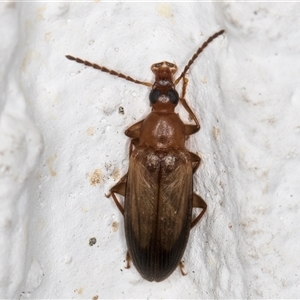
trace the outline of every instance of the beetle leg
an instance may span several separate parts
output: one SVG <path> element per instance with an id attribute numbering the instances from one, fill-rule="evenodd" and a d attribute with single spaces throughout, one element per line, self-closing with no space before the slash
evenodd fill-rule
<path id="1" fill-rule="evenodd" d="M 123 216 L 124 214 L 124 207 L 121 205 L 116 196 L 115 193 L 122 195 L 120 196 L 125 196 L 125 192 L 127 177 L 127 173 L 126 175 L 122 177 L 120 181 L 114 186 L 111 188 L 110 193 L 107 197 L 112 196 L 115 203 L 122 214 Z M 126 256 L 126 264 L 125 268 L 128 269 L 130 268 L 130 264 L 131 258 L 129 252 L 130 251 L 127 251 Z"/>
<path id="2" fill-rule="evenodd" d="M 202 208 L 202 210 L 200 214 L 193 220 L 191 224 L 191 228 L 193 228 L 200 220 L 204 214 L 207 208 L 207 205 L 205 201 L 198 195 L 194 193 L 193 196 L 193 207 L 196 208 Z"/>
<path id="3" fill-rule="evenodd" d="M 183 262 L 180 262 L 179 265 L 180 271 L 182 275 L 182 276 L 186 276 L 188 274 L 184 272 L 184 266 Z"/>
<path id="4" fill-rule="evenodd" d="M 195 153 L 189 152 L 191 156 L 192 163 L 193 173 L 195 173 L 195 172 L 198 168 L 201 162 L 201 158 L 197 155 Z"/>
<path id="5" fill-rule="evenodd" d="M 125 268 L 128 269 L 130 268 L 130 264 L 131 258 L 129 252 L 130 251 L 127 251 L 126 256 L 126 264 Z"/>
<path id="6" fill-rule="evenodd" d="M 183 79 L 183 81 L 182 94 L 180 98 L 180 101 L 183 106 L 189 114 L 190 118 L 193 119 L 196 125 L 191 125 L 185 124 L 185 133 L 186 135 L 190 135 L 195 133 L 200 130 L 200 124 L 197 118 L 192 110 L 187 103 L 185 99 L 186 90 L 187 88 L 188 80 L 185 76 Z"/>
<path id="7" fill-rule="evenodd" d="M 112 196 L 113 199 L 118 208 L 122 214 L 123 216 L 124 214 L 124 209 L 120 202 L 118 200 L 115 194 L 116 193 L 122 195 L 120 196 L 125 196 L 126 183 L 127 179 L 127 173 L 126 175 L 122 177 L 120 181 L 114 186 L 110 189 L 110 194 L 105 196 L 108 197 Z"/>

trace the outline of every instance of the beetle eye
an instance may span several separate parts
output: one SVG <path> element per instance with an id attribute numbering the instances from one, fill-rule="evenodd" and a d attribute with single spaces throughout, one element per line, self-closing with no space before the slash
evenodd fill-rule
<path id="1" fill-rule="evenodd" d="M 161 94 L 162 93 L 158 90 L 156 89 L 155 89 L 151 90 L 151 91 L 149 95 L 149 99 L 152 104 L 156 103 Z"/>
<path id="2" fill-rule="evenodd" d="M 168 91 L 167 95 L 169 99 L 169 100 L 171 103 L 176 105 L 177 103 L 178 105 L 179 97 L 179 96 L 176 90 L 172 89 Z"/>

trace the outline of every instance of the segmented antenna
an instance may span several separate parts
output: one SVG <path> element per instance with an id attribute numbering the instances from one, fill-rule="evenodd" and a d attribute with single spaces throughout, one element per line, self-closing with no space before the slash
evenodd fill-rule
<path id="1" fill-rule="evenodd" d="M 185 67 L 183 71 L 179 77 L 175 80 L 175 85 L 177 85 L 182 78 L 183 78 L 190 67 L 199 55 L 207 46 L 210 42 L 211 42 L 217 37 L 225 32 L 225 30 L 222 30 L 218 32 L 209 37 L 196 52 Z"/>
<path id="2" fill-rule="evenodd" d="M 152 84 L 147 82 L 144 82 L 136 80 L 131 77 L 106 68 L 107 67 L 103 67 L 94 63 L 89 62 L 81 59 L 79 58 L 74 57 L 70 55 L 66 55 L 66 58 L 70 60 L 77 61 L 75 62 L 80 63 L 93 68 L 110 74 L 127 80 L 133 82 L 137 84 L 141 84 L 150 87 L 152 87 Z"/>

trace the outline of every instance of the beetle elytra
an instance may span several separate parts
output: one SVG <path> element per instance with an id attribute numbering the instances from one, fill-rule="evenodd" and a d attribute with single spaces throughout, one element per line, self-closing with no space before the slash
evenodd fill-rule
<path id="1" fill-rule="evenodd" d="M 225 32 L 221 30 L 208 38 L 196 52 L 187 64 L 179 77 L 174 81 L 174 75 L 178 69 L 175 64 L 165 61 L 151 65 L 151 69 L 156 77 L 154 83 L 143 82 L 123 74 L 69 55 L 65 56 L 69 59 L 138 84 L 142 84 L 151 88 L 149 98 L 152 109 L 148 116 L 130 127 L 125 131 L 125 135 L 131 138 L 129 153 L 129 169 L 127 174 L 110 190 L 110 194 L 124 218 L 125 226 L 125 233 L 128 250 L 126 259 L 129 266 L 130 259 L 142 277 L 149 281 L 161 281 L 165 279 L 180 265 L 182 274 L 181 260 L 186 247 L 191 229 L 197 224 L 204 214 L 207 208 L 206 202 L 198 195 L 193 192 L 193 175 L 199 166 L 201 161 L 200 157 L 186 149 L 185 142 L 188 136 L 196 133 L 200 128 L 200 124 L 194 113 L 186 102 L 185 97 L 188 81 L 185 74 L 199 55 L 208 44 Z M 179 101 L 182 104 L 195 124 L 184 124 L 175 112 L 175 108 Z M 198 216 L 192 220 L 192 208 L 202 208 Z M 183 83 L 181 95 L 176 91 L 175 87 L 182 79 Z M 117 194 L 125 197 L 123 206 L 116 195 Z"/>

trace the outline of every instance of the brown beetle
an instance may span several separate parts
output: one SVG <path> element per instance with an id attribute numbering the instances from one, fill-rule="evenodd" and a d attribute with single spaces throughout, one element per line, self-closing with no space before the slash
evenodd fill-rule
<path id="1" fill-rule="evenodd" d="M 125 135 L 132 138 L 129 154 L 129 171 L 109 192 L 120 211 L 124 215 L 126 240 L 128 249 L 127 258 L 127 267 L 130 259 L 144 279 L 151 281 L 161 281 L 166 279 L 179 264 L 183 275 L 181 260 L 188 241 L 190 231 L 202 217 L 206 210 L 207 205 L 203 199 L 193 192 L 193 174 L 200 165 L 200 157 L 186 149 L 185 142 L 188 136 L 197 132 L 200 128 L 199 122 L 185 100 L 185 96 L 188 80 L 184 77 L 187 71 L 198 56 L 209 43 L 225 31 L 221 30 L 210 37 L 197 51 L 188 63 L 179 77 L 174 82 L 173 77 L 177 69 L 176 65 L 165 61 L 160 63 L 153 64 L 151 69 L 155 75 L 155 80 L 154 84 L 137 80 L 125 75 L 95 64 L 67 55 L 68 59 L 75 61 L 136 83 L 152 87 L 149 97 L 152 110 L 146 118 L 133 125 L 125 131 Z M 195 125 L 184 124 L 174 110 L 179 100 L 194 121 Z M 192 208 L 202 208 L 201 213 L 192 221 Z M 180 97 L 174 87 L 183 79 L 182 93 Z M 125 196 L 124 208 L 115 194 Z"/>

